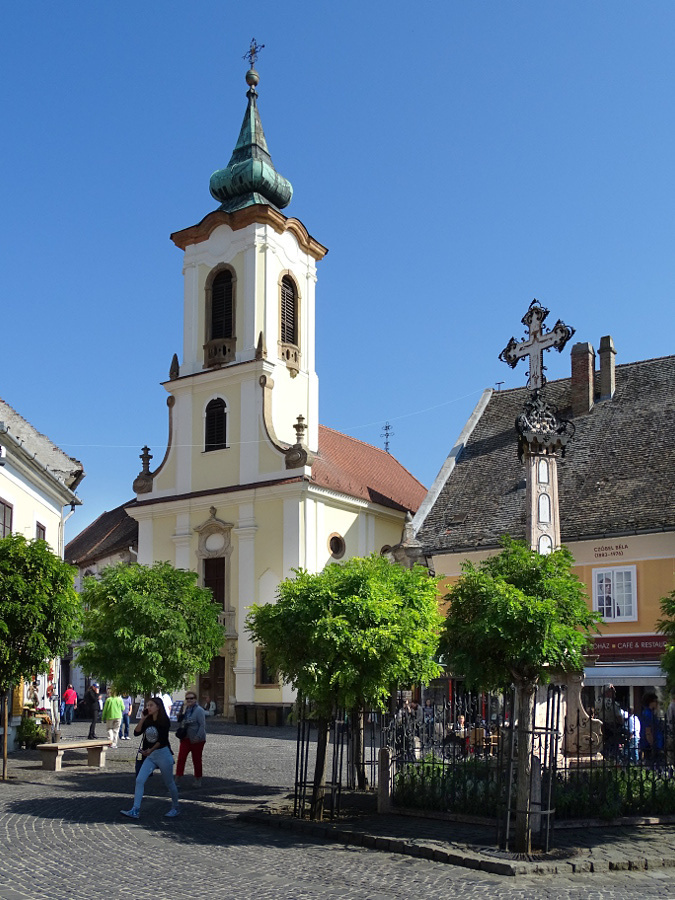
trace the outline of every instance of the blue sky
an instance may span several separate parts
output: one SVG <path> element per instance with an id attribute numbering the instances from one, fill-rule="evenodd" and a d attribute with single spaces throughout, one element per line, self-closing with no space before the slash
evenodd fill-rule
<path id="1" fill-rule="evenodd" d="M 429 486 L 485 386 L 525 384 L 525 364 L 513 371 L 497 360 L 534 296 L 577 331 L 574 339 L 598 345 L 602 334 L 614 336 L 618 363 L 673 354 L 675 160 L 674 74 L 675 3 L 668 2 L 484 0 L 406 3 L 305 2 L 201 3 L 6 3 L 0 12 L 2 258 L 3 344 L 0 395 L 86 468 L 81 507 L 69 522 L 69 539 L 99 514 L 130 498 L 143 443 L 161 460 L 167 439 L 164 381 L 173 353 L 182 349 L 182 256 L 168 234 L 197 222 L 216 205 L 207 191 L 210 173 L 228 163 L 245 110 L 244 55 L 252 36 L 265 45 L 259 60 L 259 108 L 274 163 L 295 189 L 287 214 L 295 216 L 331 251 L 319 265 L 317 292 L 317 355 L 322 423 L 379 446 L 384 422 L 392 424 L 391 451 Z M 569 355 L 547 354 L 548 378 L 568 376 Z"/>

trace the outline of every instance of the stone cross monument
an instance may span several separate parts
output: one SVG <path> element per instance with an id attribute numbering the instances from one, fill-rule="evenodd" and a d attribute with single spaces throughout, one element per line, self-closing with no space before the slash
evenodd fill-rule
<path id="1" fill-rule="evenodd" d="M 514 369 L 520 359 L 528 357 L 530 366 L 527 385 L 531 394 L 516 422 L 520 457 L 527 462 L 527 516 L 528 538 L 531 548 L 542 554 L 547 554 L 560 547 L 560 527 L 558 501 L 557 452 L 563 453 L 574 432 L 572 424 L 558 417 L 556 407 L 546 402 L 541 392 L 546 382 L 544 374 L 543 351 L 553 348 L 560 352 L 575 332 L 559 320 L 551 331 L 545 331 L 544 322 L 550 312 L 534 300 L 521 322 L 528 327 L 528 336 L 519 343 L 512 337 L 499 357 Z"/>
<path id="2" fill-rule="evenodd" d="M 555 406 L 547 402 L 542 392 L 546 381 L 544 374 L 543 351 L 555 347 L 560 353 L 575 331 L 559 320 L 550 332 L 544 332 L 544 322 L 549 312 L 534 300 L 521 322 L 528 327 L 528 336 L 519 343 L 512 337 L 499 357 L 514 369 L 520 359 L 529 357 L 530 365 L 528 387 L 531 393 L 516 421 L 520 458 L 525 460 L 527 467 L 527 517 L 528 537 L 531 548 L 542 554 L 548 554 L 561 546 L 558 496 L 557 457 L 559 451 L 564 455 L 566 446 L 575 433 L 573 424 L 559 417 Z M 581 701 L 582 672 L 559 673 L 557 681 L 565 685 L 564 730 L 563 753 L 582 763 L 598 755 L 602 746 L 601 721 L 590 718 Z M 540 726 L 544 700 L 539 696 L 536 717 Z"/>

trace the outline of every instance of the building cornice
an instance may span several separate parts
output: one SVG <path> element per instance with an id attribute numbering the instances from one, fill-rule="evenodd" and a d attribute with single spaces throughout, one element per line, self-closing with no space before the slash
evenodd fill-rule
<path id="1" fill-rule="evenodd" d="M 302 223 L 297 218 L 288 218 L 277 210 L 267 205 L 255 204 L 231 213 L 220 210 L 212 211 L 197 224 L 171 234 L 171 239 L 180 249 L 185 250 L 189 246 L 208 240 L 214 230 L 221 225 L 226 225 L 234 231 L 242 229 L 252 224 L 269 224 L 279 235 L 287 231 L 293 234 L 302 249 L 316 260 L 322 259 L 329 250 L 313 238 Z"/>

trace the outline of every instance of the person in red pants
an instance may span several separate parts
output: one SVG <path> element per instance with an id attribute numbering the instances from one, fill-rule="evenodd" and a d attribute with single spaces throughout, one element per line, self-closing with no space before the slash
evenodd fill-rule
<path id="1" fill-rule="evenodd" d="M 183 777 L 188 754 L 192 754 L 192 758 L 194 773 L 194 787 L 201 787 L 202 773 L 202 754 L 206 739 L 205 720 L 204 710 L 197 703 L 197 696 L 192 692 L 187 692 L 185 699 L 185 704 L 181 713 L 178 718 L 179 728 L 184 729 L 186 734 L 180 739 L 179 751 L 176 768 L 176 779 Z"/>

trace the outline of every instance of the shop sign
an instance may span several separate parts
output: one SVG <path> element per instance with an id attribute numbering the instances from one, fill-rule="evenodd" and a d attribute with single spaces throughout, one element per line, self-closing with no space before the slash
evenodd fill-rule
<path id="1" fill-rule="evenodd" d="M 619 660 L 658 660 L 665 651 L 666 641 L 665 635 L 643 635 L 634 637 L 621 636 L 613 637 L 594 637 L 593 653 L 598 655 L 600 661 Z"/>

